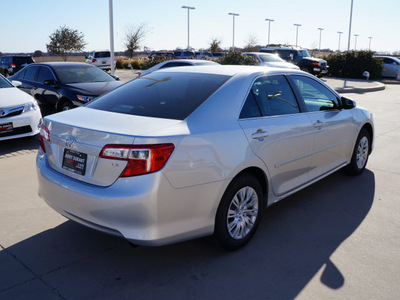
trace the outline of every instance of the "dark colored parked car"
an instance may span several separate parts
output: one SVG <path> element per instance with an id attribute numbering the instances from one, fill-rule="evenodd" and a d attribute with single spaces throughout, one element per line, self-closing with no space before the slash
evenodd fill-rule
<path id="1" fill-rule="evenodd" d="M 7 55 L 5 56 L 0 57 L 0 73 L 4 75 L 6 77 L 13 75 L 27 65 L 35 62 L 32 57 L 28 56 Z"/>
<path id="2" fill-rule="evenodd" d="M 154 59 L 153 58 L 158 56 L 159 57 L 164 57 L 173 59 L 174 57 L 174 53 L 170 51 L 156 51 L 158 52 L 154 52 L 150 54 L 148 58 L 150 59 Z"/>
<path id="3" fill-rule="evenodd" d="M 271 53 L 279 55 L 283 59 L 287 61 L 295 64 L 303 71 L 307 72 L 316 76 L 321 77 L 328 73 L 328 68 L 326 60 L 321 59 L 310 56 L 307 50 L 302 48 L 289 45 L 269 45 L 265 48 L 261 48 L 260 52 Z"/>
<path id="4" fill-rule="evenodd" d="M 67 110 L 85 104 L 98 96 L 108 92 L 123 84 L 121 81 L 118 81 L 108 74 L 97 67 L 83 63 L 53 62 L 55 63 L 37 63 L 27 66 L 9 79 L 19 81 L 23 84 L 19 88 L 34 97 L 42 108 L 50 108 L 57 111 Z"/>
<path id="5" fill-rule="evenodd" d="M 194 58 L 195 56 L 194 52 L 192 51 L 184 51 L 178 50 L 180 51 L 173 51 L 175 59 L 183 59 Z"/>

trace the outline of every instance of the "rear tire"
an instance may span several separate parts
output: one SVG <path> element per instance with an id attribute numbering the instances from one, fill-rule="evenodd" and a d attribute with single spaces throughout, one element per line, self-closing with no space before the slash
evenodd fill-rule
<path id="1" fill-rule="evenodd" d="M 349 165 L 345 167 L 345 172 L 349 175 L 355 176 L 361 174 L 364 170 L 368 161 L 369 156 L 370 152 L 371 142 L 371 138 L 369 133 L 366 129 L 362 129 L 359 134 L 353 152 L 351 161 Z"/>
<path id="2" fill-rule="evenodd" d="M 257 179 L 252 174 L 244 174 L 239 177 L 235 178 L 230 184 L 224 194 L 221 201 L 217 212 L 215 224 L 215 236 L 219 244 L 228 251 L 232 251 L 241 248 L 251 240 L 255 233 L 261 218 L 262 200 L 263 195 L 261 186 Z"/>

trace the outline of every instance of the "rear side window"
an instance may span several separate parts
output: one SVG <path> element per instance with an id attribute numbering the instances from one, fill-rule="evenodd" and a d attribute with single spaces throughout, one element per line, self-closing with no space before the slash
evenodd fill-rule
<path id="1" fill-rule="evenodd" d="M 35 80 L 36 75 L 39 68 L 38 66 L 33 66 L 28 68 L 27 68 L 24 75 L 24 80 L 33 81 Z"/>
<path id="2" fill-rule="evenodd" d="M 300 113 L 299 107 L 292 90 L 285 77 L 280 75 L 278 76 L 273 76 L 263 77 L 256 80 L 253 85 L 250 92 L 253 97 L 247 99 L 243 109 L 249 111 L 249 107 L 252 107 L 252 114 L 256 114 L 257 112 L 254 104 L 248 104 L 247 101 L 253 101 L 252 98 L 254 97 L 263 116 L 273 116 Z M 244 115 L 248 117 L 248 112 Z M 256 115 L 252 115 L 254 118 Z M 241 116 L 242 118 L 243 110 Z"/>
<path id="3" fill-rule="evenodd" d="M 183 120 L 187 117 L 209 97 L 231 77 L 229 76 L 210 74 L 184 73 L 157 73 L 155 72 L 143 77 L 138 78 L 105 95 L 98 98 L 86 106 L 90 108 L 119 113 L 150 117 Z"/>

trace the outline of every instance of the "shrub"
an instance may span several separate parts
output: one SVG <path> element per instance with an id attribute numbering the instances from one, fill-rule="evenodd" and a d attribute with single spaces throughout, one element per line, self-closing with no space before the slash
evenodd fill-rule
<path id="1" fill-rule="evenodd" d="M 258 61 L 254 58 L 249 56 L 242 55 L 241 52 L 237 51 L 228 51 L 230 52 L 224 54 L 217 62 L 221 64 L 222 65 L 259 65 Z"/>
<path id="2" fill-rule="evenodd" d="M 120 58 L 119 57 L 116 61 L 116 68 L 118 69 L 122 69 L 123 68 L 122 64 L 124 60 Z"/>
<path id="3" fill-rule="evenodd" d="M 141 69 L 144 70 L 148 69 L 164 61 L 170 60 L 172 59 L 164 56 L 156 56 L 150 60 L 143 62 L 142 63 Z"/>
<path id="4" fill-rule="evenodd" d="M 326 57 L 329 67 L 329 75 L 336 77 L 347 78 L 364 79 L 363 72 L 367 70 L 370 74 L 370 79 L 376 79 L 381 78 L 381 74 L 383 70 L 382 64 L 380 60 L 374 57 L 372 51 L 353 51 L 346 53 L 339 53 L 331 54 Z"/>

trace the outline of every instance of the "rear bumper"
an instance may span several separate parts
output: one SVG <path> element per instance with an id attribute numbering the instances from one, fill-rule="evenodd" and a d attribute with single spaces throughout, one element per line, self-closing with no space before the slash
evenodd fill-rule
<path id="1" fill-rule="evenodd" d="M 174 189 L 161 172 L 128 178 L 121 178 L 109 187 L 101 187 L 84 183 L 64 175 L 52 169 L 47 162 L 46 154 L 39 150 L 37 158 L 37 170 L 39 182 L 39 195 L 57 212 L 74 221 L 106 233 L 123 237 L 138 245 L 158 246 L 212 234 L 214 229 L 215 214 L 219 203 L 220 191 L 225 183 L 221 182 L 181 189 Z"/>

